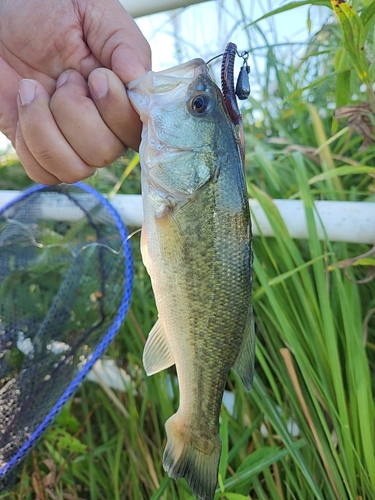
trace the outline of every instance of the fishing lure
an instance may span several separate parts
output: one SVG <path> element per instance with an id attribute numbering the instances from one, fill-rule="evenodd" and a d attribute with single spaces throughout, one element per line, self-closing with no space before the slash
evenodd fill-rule
<path id="1" fill-rule="evenodd" d="M 236 54 L 243 59 L 243 65 L 240 70 L 237 80 L 235 93 L 240 100 L 244 100 L 248 98 L 251 92 L 249 78 L 250 71 L 250 67 L 247 63 L 249 56 L 249 52 L 247 51 L 238 52 L 236 49 L 234 51 L 234 43 L 229 43 L 226 50 L 227 54 L 231 57 L 230 61 L 234 64 L 235 53 Z M 215 56 L 205 63 L 208 64 L 219 57 L 224 56 L 225 52 Z"/>
<path id="2" fill-rule="evenodd" d="M 237 53 L 237 47 L 234 43 L 230 42 L 227 45 L 223 55 L 221 70 L 221 83 L 224 100 L 227 110 L 234 124 L 238 126 L 239 132 L 240 147 L 243 164 L 245 163 L 245 155 L 244 132 L 242 118 L 237 102 L 236 95 L 241 99 L 247 98 L 250 93 L 250 86 L 248 76 L 250 72 L 250 68 L 247 63 L 248 56 L 248 52 Z M 235 58 L 238 53 L 243 59 L 244 62 L 239 74 L 235 90 L 234 83 L 234 68 Z"/>

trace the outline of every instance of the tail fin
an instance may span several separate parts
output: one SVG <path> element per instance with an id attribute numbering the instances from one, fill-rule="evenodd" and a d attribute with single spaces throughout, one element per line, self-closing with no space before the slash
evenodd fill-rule
<path id="1" fill-rule="evenodd" d="M 165 424 L 168 439 L 163 458 L 163 464 L 165 470 L 171 478 L 176 479 L 183 477 L 187 482 L 198 500 L 213 500 L 217 483 L 218 469 L 221 451 L 221 442 L 219 434 L 216 439 L 207 443 L 207 439 L 199 439 L 184 422 L 182 418 L 177 412 Z"/>

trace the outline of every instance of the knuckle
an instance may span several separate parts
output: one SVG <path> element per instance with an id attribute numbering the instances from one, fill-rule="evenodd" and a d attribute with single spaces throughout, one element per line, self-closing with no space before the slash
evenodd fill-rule
<path id="1" fill-rule="evenodd" d="M 107 166 L 117 159 L 117 157 L 116 156 L 112 154 L 113 155 L 103 156 L 100 158 L 96 159 L 94 166 L 98 168 L 102 168 Z"/>
<path id="2" fill-rule="evenodd" d="M 71 100 L 72 100 L 72 95 L 67 96 L 67 94 L 66 90 L 64 88 L 64 84 L 61 88 L 57 89 L 51 98 L 50 103 L 50 110 L 55 119 L 58 114 L 64 113 L 67 107 L 67 97 Z"/>
<path id="3" fill-rule="evenodd" d="M 55 119 L 58 119 L 61 114 L 62 117 L 69 116 L 73 116 L 78 113 L 84 109 L 83 107 L 87 104 L 87 96 L 84 91 L 78 92 L 76 87 L 70 86 L 64 86 L 68 84 L 64 84 L 62 87 L 58 88 L 52 96 L 50 102 L 50 110 Z"/>
<path id="4" fill-rule="evenodd" d="M 96 154 L 90 163 L 97 168 L 101 168 L 105 167 L 109 165 L 116 160 L 125 153 L 127 149 L 122 143 L 118 144 L 118 140 L 116 144 L 108 145 L 113 147 L 104 148 Z"/>

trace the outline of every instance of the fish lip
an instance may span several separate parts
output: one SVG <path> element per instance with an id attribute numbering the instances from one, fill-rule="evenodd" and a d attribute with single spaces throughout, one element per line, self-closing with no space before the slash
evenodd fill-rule
<path id="1" fill-rule="evenodd" d="M 156 72 L 151 71 L 145 74 L 133 81 L 126 84 L 126 89 L 130 101 L 133 107 L 140 117 L 143 123 L 148 123 L 148 117 L 149 111 L 156 99 L 162 98 L 166 96 L 170 97 L 170 93 L 174 92 L 181 98 L 187 90 L 190 84 L 197 79 L 200 74 L 208 74 L 208 67 L 203 59 L 194 59 L 176 67 L 170 68 Z"/>
<path id="2" fill-rule="evenodd" d="M 165 69 L 160 71 L 149 71 L 138 78 L 126 84 L 126 88 L 128 91 L 136 93 L 138 88 L 146 86 L 150 88 L 155 89 L 154 80 L 155 78 L 166 77 L 172 81 L 184 79 L 192 81 L 196 79 L 199 74 L 206 73 L 208 72 L 208 67 L 204 60 L 199 58 L 196 58 L 187 62 L 174 67 Z M 191 68 L 191 74 L 186 76 L 187 68 Z M 156 93 L 161 93 L 159 88 Z M 152 80 L 152 84 L 150 85 L 150 80 Z M 155 94 L 155 90 L 151 91 Z M 171 76 L 171 70 L 173 73 Z"/>

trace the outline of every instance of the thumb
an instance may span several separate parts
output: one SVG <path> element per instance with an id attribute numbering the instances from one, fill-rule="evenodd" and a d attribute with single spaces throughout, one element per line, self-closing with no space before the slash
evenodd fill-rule
<path id="1" fill-rule="evenodd" d="M 83 14 L 83 29 L 87 44 L 98 60 L 106 67 L 115 72 L 124 83 L 128 83 L 151 69 L 151 53 L 150 46 L 133 19 L 118 0 L 95 0 L 91 2 L 86 2 L 86 10 Z"/>

